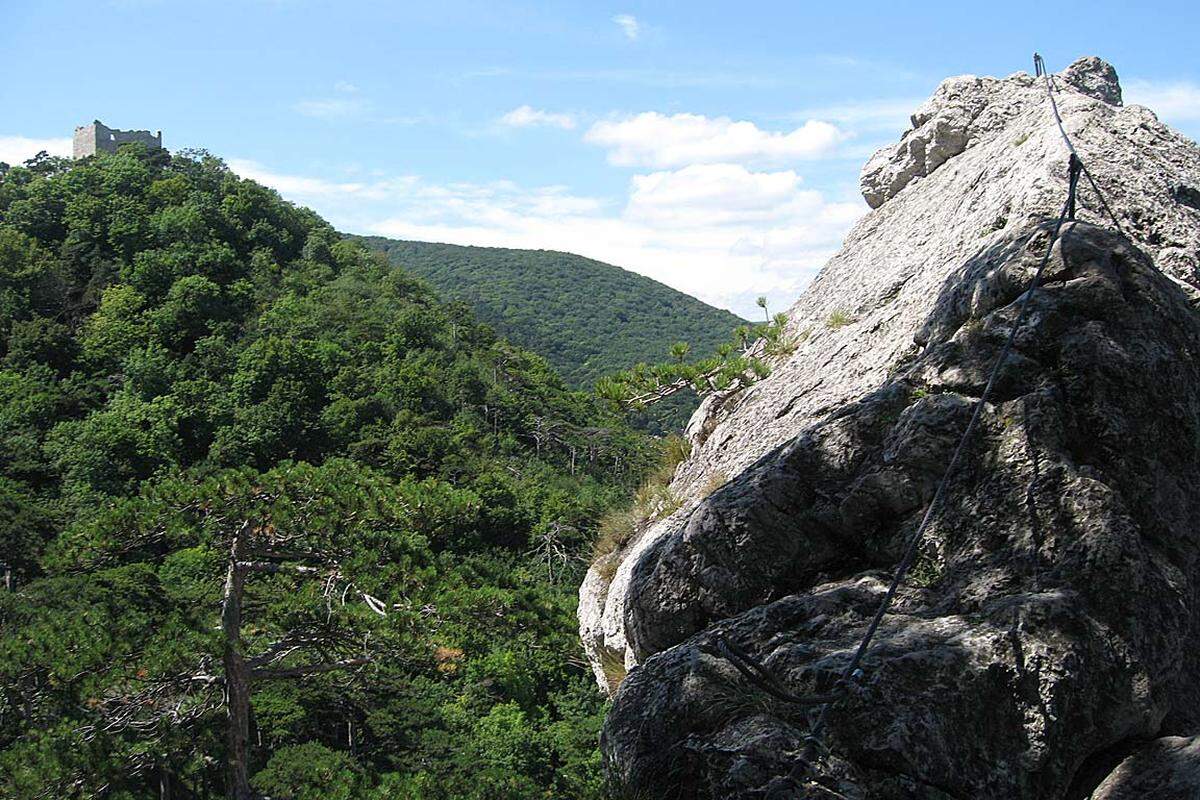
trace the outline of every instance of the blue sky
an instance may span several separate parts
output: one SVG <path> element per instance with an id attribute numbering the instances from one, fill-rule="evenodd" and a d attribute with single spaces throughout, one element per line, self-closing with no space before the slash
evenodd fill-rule
<path id="1" fill-rule="evenodd" d="M 1193 139 L 1200 135 L 1200 12 L 1195 3 L 1077 4 L 854 3 L 679 3 L 319 2 L 315 0 L 0 2 L 0 160 L 13 162 L 43 147 L 64 153 L 72 127 L 98 117 L 113 127 L 162 129 L 168 148 L 203 147 L 226 159 L 240 173 L 274 186 L 287 198 L 315 208 L 342 230 L 463 243 L 565 249 L 619 264 L 749 316 L 755 295 L 768 294 L 775 309 L 788 306 L 866 207 L 856 191 L 858 169 L 872 149 L 897 138 L 913 108 L 946 76 L 965 73 L 1004 75 L 1030 68 L 1031 52 L 1039 48 L 1056 71 L 1081 54 L 1099 54 L 1118 67 L 1130 102 L 1143 102 Z"/>

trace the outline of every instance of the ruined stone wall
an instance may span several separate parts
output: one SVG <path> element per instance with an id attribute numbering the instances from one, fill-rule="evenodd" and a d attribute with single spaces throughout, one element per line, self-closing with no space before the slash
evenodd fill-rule
<path id="1" fill-rule="evenodd" d="M 106 152 L 115 153 L 120 145 L 132 143 L 139 143 L 151 148 L 162 148 L 162 139 L 161 130 L 154 134 L 146 130 L 122 130 L 109 128 L 96 119 L 92 124 L 77 127 L 74 132 L 73 145 L 73 157 L 77 159 L 94 155 L 98 152 Z"/>

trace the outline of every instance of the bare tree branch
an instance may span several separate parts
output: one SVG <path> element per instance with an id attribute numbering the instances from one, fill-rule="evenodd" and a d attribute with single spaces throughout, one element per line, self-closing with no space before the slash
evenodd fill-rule
<path id="1" fill-rule="evenodd" d="M 320 663 L 287 668 L 269 669 L 256 669 L 251 671 L 250 676 L 255 679 L 271 679 L 293 677 L 324 673 L 366 665 L 373 662 L 373 658 L 364 656 L 340 661 Z"/>
<path id="2" fill-rule="evenodd" d="M 240 561 L 237 565 L 239 569 L 250 571 L 266 573 L 290 573 L 304 575 L 316 575 L 324 572 L 320 568 L 309 566 L 289 564 L 281 564 L 264 561 Z"/>

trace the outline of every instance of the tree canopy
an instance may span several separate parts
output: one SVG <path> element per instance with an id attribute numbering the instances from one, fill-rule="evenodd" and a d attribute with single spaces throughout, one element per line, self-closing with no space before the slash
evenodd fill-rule
<path id="1" fill-rule="evenodd" d="M 744 320 L 644 276 L 592 259 L 557 251 L 475 247 L 363 237 L 359 241 L 386 254 L 390 262 L 426 279 L 447 296 L 468 303 L 481 319 L 511 341 L 540 354 L 575 388 L 589 388 L 610 374 L 668 358 L 671 342 L 688 342 L 695 357 L 710 358 Z M 657 434 L 682 429 L 697 403 L 694 396 L 677 395 L 667 402 L 639 414 L 634 423 Z"/>
<path id="2" fill-rule="evenodd" d="M 422 281 L 342 237 L 317 216 L 234 174 L 206 152 L 167 154 L 130 147 L 76 163 L 50 158 L 0 170 L 0 557 L 9 591 L 0 591 L 0 797 L 220 797 L 228 784 L 231 646 L 242 661 L 248 686 L 247 775 L 255 791 L 276 798 L 446 798 L 589 797 L 600 793 L 596 737 L 603 708 L 576 648 L 574 588 L 599 515 L 623 499 L 657 458 L 654 445 L 597 397 L 568 388 L 544 359 L 499 338 L 461 302 L 440 302 Z M 228 625 L 230 574 L 242 581 L 237 626 Z"/>

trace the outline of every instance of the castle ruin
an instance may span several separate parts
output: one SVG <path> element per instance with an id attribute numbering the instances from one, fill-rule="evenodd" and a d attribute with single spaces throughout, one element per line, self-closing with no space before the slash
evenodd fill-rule
<path id="1" fill-rule="evenodd" d="M 121 130 L 109 128 L 98 120 L 94 120 L 93 123 L 75 128 L 73 140 L 73 158 L 77 159 L 94 155 L 99 152 L 115 153 L 120 145 L 132 143 L 141 143 L 152 149 L 162 149 L 162 131 L 152 134 L 146 130 Z"/>

